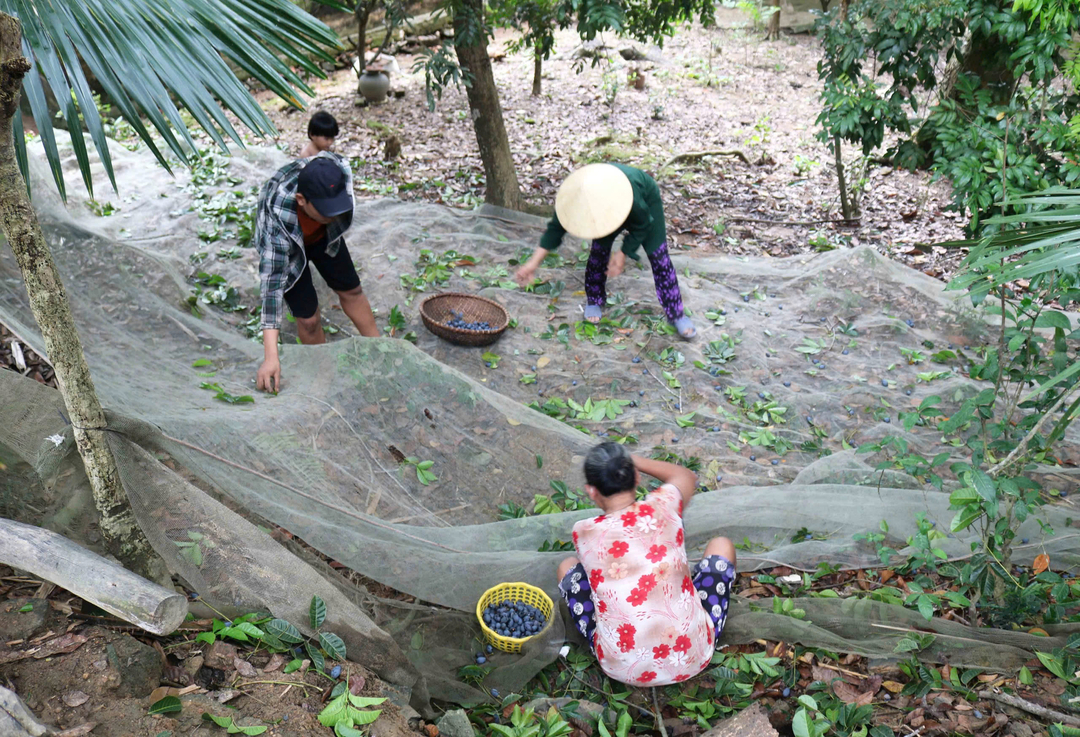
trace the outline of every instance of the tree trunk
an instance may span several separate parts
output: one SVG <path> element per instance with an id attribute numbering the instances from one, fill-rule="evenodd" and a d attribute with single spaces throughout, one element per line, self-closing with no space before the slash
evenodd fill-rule
<path id="1" fill-rule="evenodd" d="M 460 66 L 469 73 L 471 79 L 467 87 L 470 111 L 486 177 L 486 203 L 512 209 L 522 209 L 523 202 L 506 131 L 487 47 L 487 36 L 483 0 L 462 0 L 454 6 L 455 47 Z"/>
<path id="2" fill-rule="evenodd" d="M 372 8 L 370 3 L 363 0 L 358 0 L 354 12 L 357 21 L 358 29 L 357 48 L 358 72 L 358 76 L 363 73 L 366 62 L 366 33 L 368 22 Z"/>
<path id="3" fill-rule="evenodd" d="M 849 199 L 842 156 L 841 140 L 839 136 L 834 136 L 834 147 L 835 163 L 838 179 L 838 183 L 841 203 L 842 215 L 845 220 L 853 220 L 853 214 Z"/>
<path id="4" fill-rule="evenodd" d="M 125 565 L 153 579 L 161 573 L 160 561 L 139 528 L 121 483 L 115 461 L 105 438 L 106 419 L 95 390 L 75 326 L 66 294 L 18 168 L 14 144 L 12 118 L 18 111 L 22 79 L 30 69 L 30 62 L 21 55 L 19 23 L 11 16 L 0 12 L 0 226 L 12 249 L 23 276 L 32 311 L 37 322 L 73 427 L 75 442 L 84 464 L 99 515 L 99 526 L 109 550 Z"/>
<path id="5" fill-rule="evenodd" d="M 540 50 L 534 48 L 534 70 L 531 96 L 540 96 L 542 92 L 542 58 Z"/>
<path id="6" fill-rule="evenodd" d="M 780 31 L 780 14 L 781 16 L 780 0 L 768 0 L 766 7 L 773 7 L 776 9 L 770 15 L 767 26 L 767 39 L 771 41 L 779 40 Z"/>

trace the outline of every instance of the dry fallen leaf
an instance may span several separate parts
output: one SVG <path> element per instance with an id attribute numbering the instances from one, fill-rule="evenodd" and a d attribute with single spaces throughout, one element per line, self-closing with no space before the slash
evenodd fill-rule
<path id="1" fill-rule="evenodd" d="M 894 694 L 900 693 L 903 690 L 904 686 L 902 683 L 886 680 L 888 681 L 883 681 L 882 686 L 887 690 Z"/>
<path id="2" fill-rule="evenodd" d="M 79 690 L 70 690 L 62 693 L 62 699 L 65 704 L 70 707 L 76 707 L 85 703 L 89 700 L 89 696 L 85 693 Z"/>
<path id="3" fill-rule="evenodd" d="M 873 691 L 860 692 L 858 688 L 843 681 L 835 681 L 832 685 L 832 690 L 837 697 L 846 703 L 858 706 L 869 705 L 873 699 Z"/>
<path id="4" fill-rule="evenodd" d="M 70 653 L 76 650 L 88 641 L 88 637 L 78 634 L 68 633 L 43 644 L 38 651 L 34 653 L 34 659 L 41 659 L 58 654 Z"/>
<path id="5" fill-rule="evenodd" d="M 364 676 L 358 674 L 350 676 L 348 680 L 349 684 L 349 691 L 354 695 L 360 695 L 365 687 L 366 683 Z"/>
<path id="6" fill-rule="evenodd" d="M 174 687 L 160 686 L 152 691 L 149 697 L 149 702 L 153 704 L 168 696 L 173 696 L 178 698 L 182 695 L 180 689 Z"/>
<path id="7" fill-rule="evenodd" d="M 1050 561 L 1048 554 L 1043 553 L 1035 557 L 1032 569 L 1032 573 L 1036 575 L 1048 570 Z"/>
<path id="8" fill-rule="evenodd" d="M 547 356 L 542 356 L 536 361 L 536 365 L 538 368 L 542 368 L 546 366 L 550 363 L 550 358 Z"/>

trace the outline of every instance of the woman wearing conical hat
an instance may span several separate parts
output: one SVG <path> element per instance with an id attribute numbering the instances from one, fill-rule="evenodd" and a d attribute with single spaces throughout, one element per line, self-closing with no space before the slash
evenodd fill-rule
<path id="1" fill-rule="evenodd" d="M 535 252 L 516 274 L 517 281 L 523 286 L 530 284 L 544 258 L 559 247 L 565 233 L 592 241 L 591 254 L 586 266 L 585 287 L 587 299 L 584 318 L 591 322 L 599 322 L 606 302 L 606 277 L 621 275 L 627 256 L 639 261 L 638 249 L 643 249 L 650 260 L 657 294 L 666 316 L 681 338 L 689 340 L 697 334 L 691 319 L 685 315 L 675 269 L 668 254 L 664 213 L 659 189 L 655 181 L 643 171 L 623 164 L 591 164 L 571 173 L 557 192 L 555 212 Z M 611 251 L 616 235 L 625 232 L 620 251 L 612 255 Z"/>

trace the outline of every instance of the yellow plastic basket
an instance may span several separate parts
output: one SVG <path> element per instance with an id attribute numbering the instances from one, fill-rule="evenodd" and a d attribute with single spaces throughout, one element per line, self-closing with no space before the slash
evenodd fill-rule
<path id="1" fill-rule="evenodd" d="M 481 597 L 476 608 L 476 616 L 482 628 L 486 642 L 502 652 L 519 653 L 525 642 L 544 633 L 551 625 L 554 604 L 551 599 L 543 590 L 526 583 L 517 582 L 500 584 L 486 591 Z M 521 602 L 537 607 L 546 618 L 546 623 L 539 634 L 522 638 L 505 637 L 498 634 L 483 621 L 483 612 L 490 605 L 497 605 L 506 602 Z"/>

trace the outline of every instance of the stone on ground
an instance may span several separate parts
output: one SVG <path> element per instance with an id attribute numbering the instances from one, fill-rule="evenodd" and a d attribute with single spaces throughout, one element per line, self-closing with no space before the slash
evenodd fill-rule
<path id="1" fill-rule="evenodd" d="M 704 733 L 701 737 L 779 737 L 778 732 L 773 728 L 763 707 L 758 701 L 751 706 L 745 709 L 737 715 L 722 722 L 712 729 Z"/>
<path id="2" fill-rule="evenodd" d="M 474 732 L 472 726 L 465 711 L 461 709 L 457 709 L 446 712 L 437 722 L 436 725 L 439 731 L 440 737 L 474 737 Z"/>
<path id="3" fill-rule="evenodd" d="M 0 602 L 0 642 L 9 642 L 19 640 L 26 640 L 43 631 L 46 626 L 46 618 L 50 608 L 48 601 L 44 599 L 30 598 L 13 598 Z M 29 611 L 21 611 L 28 607 Z"/>

